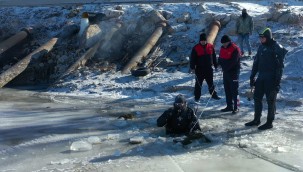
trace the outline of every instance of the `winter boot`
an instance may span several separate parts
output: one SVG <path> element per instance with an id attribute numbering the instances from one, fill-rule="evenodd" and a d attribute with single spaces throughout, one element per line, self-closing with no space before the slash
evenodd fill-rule
<path id="1" fill-rule="evenodd" d="M 235 114 L 239 112 L 239 110 L 240 109 L 236 108 L 232 111 L 232 114 Z"/>
<path id="2" fill-rule="evenodd" d="M 255 120 L 254 118 L 254 120 L 244 124 L 246 125 L 244 126 L 256 126 L 260 125 L 260 120 Z"/>
<path id="3" fill-rule="evenodd" d="M 268 122 L 268 120 L 265 124 L 257 128 L 260 130 L 265 130 L 273 128 L 272 122 Z"/>
<path id="4" fill-rule="evenodd" d="M 228 112 L 233 111 L 233 108 L 227 106 L 226 108 L 222 109 L 221 108 L 221 112 Z"/>
<path id="5" fill-rule="evenodd" d="M 213 94 L 212 97 L 212 98 L 216 100 L 220 100 L 221 99 L 217 94 Z"/>

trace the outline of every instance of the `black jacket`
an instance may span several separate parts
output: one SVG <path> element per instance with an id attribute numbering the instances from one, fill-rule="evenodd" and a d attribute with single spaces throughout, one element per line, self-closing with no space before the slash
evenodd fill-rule
<path id="1" fill-rule="evenodd" d="M 205 45 L 203 45 L 199 43 L 194 46 L 191 52 L 190 63 L 190 68 L 193 69 L 199 68 L 203 71 L 204 71 L 212 70 L 212 66 L 213 64 L 216 69 L 217 67 L 217 60 L 215 51 L 213 45 L 212 45 L 208 43 Z M 203 52 L 197 52 L 197 50 L 199 50 L 199 48 L 196 47 L 200 45 L 200 50 L 202 49 Z M 209 50 L 208 49 L 206 54 L 205 52 L 206 50 L 207 45 L 211 50 Z M 207 54 L 211 51 L 212 51 L 212 54 Z M 203 55 L 198 55 L 201 54 Z"/>
<path id="2" fill-rule="evenodd" d="M 250 78 L 254 78 L 258 72 L 258 77 L 264 79 L 274 79 L 276 87 L 277 86 L 279 85 L 281 80 L 284 67 L 284 59 L 285 55 L 288 51 L 275 41 L 275 40 L 271 39 L 266 43 L 259 46 L 256 56 L 254 57 L 254 61 Z"/>
<path id="3" fill-rule="evenodd" d="M 198 120 L 194 112 L 191 108 L 187 107 L 183 110 L 179 111 L 173 108 L 170 108 L 163 113 L 157 120 L 157 126 L 160 127 L 166 126 L 166 134 L 187 134 L 191 132 L 190 130 L 192 129 L 192 132 L 197 130 L 201 131 Z"/>
<path id="4" fill-rule="evenodd" d="M 239 73 L 240 71 L 240 52 L 239 48 L 235 43 L 231 42 L 226 48 L 223 46 L 221 46 L 219 59 L 218 60 L 219 64 L 222 68 L 223 72 L 234 73 Z M 226 54 L 230 54 L 231 55 L 226 55 Z"/>

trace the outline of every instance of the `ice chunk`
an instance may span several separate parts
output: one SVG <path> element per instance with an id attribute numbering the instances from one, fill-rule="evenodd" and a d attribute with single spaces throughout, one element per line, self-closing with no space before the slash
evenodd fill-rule
<path id="1" fill-rule="evenodd" d="M 287 152 L 285 148 L 281 147 L 274 147 L 273 149 L 272 147 L 272 152 L 277 153 Z"/>
<path id="2" fill-rule="evenodd" d="M 51 161 L 50 164 L 53 165 L 62 165 L 72 162 L 68 159 L 64 159 L 60 161 Z"/>
<path id="3" fill-rule="evenodd" d="M 109 140 L 119 139 L 119 134 L 108 134 L 107 137 L 108 141 Z"/>
<path id="4" fill-rule="evenodd" d="M 70 150 L 73 151 L 87 151 L 92 149 L 92 144 L 87 142 L 88 141 L 75 141 L 77 142 L 73 142 L 70 147 Z"/>
<path id="5" fill-rule="evenodd" d="M 247 143 L 243 142 L 239 142 L 238 146 L 240 147 L 238 148 L 248 148 L 248 147 Z"/>
<path id="6" fill-rule="evenodd" d="M 101 139 L 99 137 L 95 136 L 92 136 L 88 138 L 87 141 L 92 144 L 97 144 L 101 143 Z"/>
<path id="7" fill-rule="evenodd" d="M 137 137 L 130 138 L 130 143 L 133 144 L 139 144 L 143 142 L 143 137 L 141 136 L 135 136 Z"/>
<path id="8" fill-rule="evenodd" d="M 58 163 L 61 165 L 66 164 L 72 162 L 68 159 L 64 159 Z"/>

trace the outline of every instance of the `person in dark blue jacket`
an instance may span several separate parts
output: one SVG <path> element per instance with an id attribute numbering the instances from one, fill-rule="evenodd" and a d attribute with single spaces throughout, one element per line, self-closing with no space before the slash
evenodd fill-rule
<path id="1" fill-rule="evenodd" d="M 181 94 L 175 97 L 174 107 L 170 108 L 163 113 L 157 120 L 157 127 L 161 127 L 165 126 L 166 130 L 166 134 L 171 135 L 188 134 L 197 132 L 201 131 L 201 129 L 197 118 L 194 112 L 191 108 L 187 107 L 187 103 L 185 97 Z"/>
<path id="2" fill-rule="evenodd" d="M 254 108 L 255 112 L 254 115 L 254 119 L 250 122 L 246 123 L 245 126 L 257 126 L 261 123 L 260 121 L 262 110 L 262 100 L 265 93 L 268 107 L 267 122 L 263 125 L 257 128 L 263 130 L 269 129 L 273 127 L 272 123 L 275 117 L 276 99 L 277 94 L 280 88 L 280 83 L 282 76 L 284 65 L 284 58 L 287 52 L 288 51 L 284 48 L 273 39 L 272 34 L 270 28 L 265 28 L 259 35 L 260 40 L 261 44 L 258 49 L 256 56 L 254 57 L 254 61 L 250 77 L 250 86 L 255 87 L 254 98 Z M 257 72 L 258 74 L 257 80 L 255 79 Z"/>
<path id="3" fill-rule="evenodd" d="M 191 73 L 195 73 L 196 77 L 195 87 L 194 91 L 195 101 L 197 101 L 198 102 L 201 96 L 201 92 L 203 81 L 206 80 L 208 87 L 209 92 L 212 98 L 217 100 L 221 99 L 220 98 L 215 90 L 215 87 L 213 81 L 213 65 L 216 70 L 217 68 L 217 59 L 213 44 L 207 43 L 207 37 L 205 33 L 201 33 L 203 34 L 200 34 L 200 38 L 199 43 L 194 46 L 191 53 L 190 62 L 190 71 Z"/>
<path id="4" fill-rule="evenodd" d="M 221 109 L 222 112 L 226 112 L 231 111 L 235 114 L 239 111 L 239 109 L 237 101 L 239 82 L 240 66 L 240 56 L 241 58 L 240 52 L 241 52 L 239 47 L 234 43 L 233 43 L 228 35 L 224 35 L 221 39 L 222 46 L 221 46 L 219 58 L 219 63 L 222 68 L 223 72 L 223 79 L 224 89 L 226 97 L 226 101 L 227 107 L 223 109 Z"/>

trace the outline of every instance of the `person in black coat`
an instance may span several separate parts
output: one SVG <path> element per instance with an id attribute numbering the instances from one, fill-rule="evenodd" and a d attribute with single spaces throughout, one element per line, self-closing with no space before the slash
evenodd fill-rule
<path id="1" fill-rule="evenodd" d="M 200 39 L 199 43 L 194 46 L 191 53 L 190 62 L 190 71 L 191 73 L 195 73 L 196 77 L 195 87 L 194 91 L 195 101 L 197 101 L 198 102 L 201 96 L 201 92 L 202 86 L 204 79 L 206 80 L 208 87 L 209 92 L 212 98 L 218 100 L 220 99 L 217 94 L 213 81 L 213 65 L 216 70 L 217 68 L 217 59 L 213 44 L 207 43 L 207 37 L 205 33 L 200 34 Z"/>
<path id="2" fill-rule="evenodd" d="M 157 127 L 161 127 L 165 126 L 166 130 L 166 134 L 171 135 L 188 134 L 196 132 L 200 132 L 201 130 L 198 120 L 194 112 L 191 108 L 187 107 L 187 103 L 184 96 L 183 95 L 179 95 L 175 97 L 174 107 L 170 108 L 163 113 L 157 120 Z"/>
<path id="3" fill-rule="evenodd" d="M 237 101 L 239 83 L 240 65 L 240 57 L 241 57 L 240 53 L 240 49 L 235 43 L 231 41 L 230 37 L 226 35 L 223 35 L 221 39 L 222 46 L 221 46 L 219 58 L 219 63 L 222 68 L 223 72 L 223 79 L 224 89 L 226 97 L 226 101 L 227 107 L 223 109 L 220 111 L 225 112 L 232 111 L 232 113 L 236 113 L 240 110 L 239 109 Z"/>
<path id="4" fill-rule="evenodd" d="M 270 28 L 265 28 L 259 35 L 261 43 L 258 49 L 256 56 L 254 57 L 254 61 L 250 77 L 250 86 L 255 87 L 254 98 L 254 119 L 250 122 L 246 123 L 245 126 L 257 126 L 260 124 L 260 120 L 262 111 L 262 100 L 265 93 L 268 107 L 267 122 L 263 125 L 257 128 L 263 130 L 269 129 L 273 127 L 272 123 L 275 117 L 276 100 L 277 94 L 280 88 L 280 83 L 282 76 L 284 65 L 284 57 L 287 52 L 287 50 L 277 43 L 272 37 L 272 33 Z M 258 72 L 257 80 L 254 78 Z"/>

